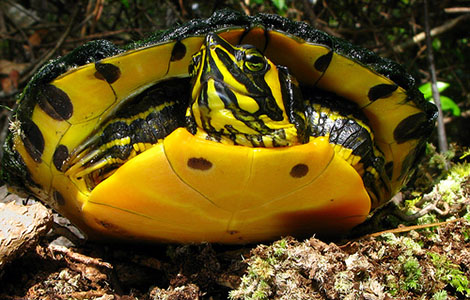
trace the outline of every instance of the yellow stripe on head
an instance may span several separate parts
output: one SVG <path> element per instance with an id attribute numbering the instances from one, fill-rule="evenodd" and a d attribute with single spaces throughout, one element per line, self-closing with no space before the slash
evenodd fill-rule
<path id="1" fill-rule="evenodd" d="M 215 34 L 208 34 L 200 52 L 193 56 L 189 71 L 192 77 L 192 93 L 193 101 L 190 107 L 192 117 L 198 128 L 214 139 L 222 142 L 240 144 L 248 146 L 284 146 L 298 144 L 297 127 L 288 116 L 286 104 L 295 101 L 302 103 L 300 93 L 294 94 L 299 99 L 293 99 L 293 94 L 289 93 L 295 85 L 292 77 L 280 74 L 280 70 L 256 48 L 249 45 L 233 46 Z M 290 88 L 285 88 L 288 83 Z"/>

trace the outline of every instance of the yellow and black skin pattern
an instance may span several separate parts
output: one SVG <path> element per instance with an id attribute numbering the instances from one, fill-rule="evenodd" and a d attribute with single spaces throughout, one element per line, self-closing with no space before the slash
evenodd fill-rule
<path id="1" fill-rule="evenodd" d="M 13 190 L 37 197 L 71 220 L 91 238 L 110 238 L 184 243 L 191 242 L 244 243 L 275 239 L 283 235 L 342 234 L 365 220 L 371 211 L 389 200 L 406 182 L 423 151 L 426 139 L 434 128 L 437 108 L 424 100 L 413 78 L 399 65 L 304 24 L 273 15 L 262 14 L 252 17 L 223 9 L 207 19 L 196 20 L 175 27 L 122 49 L 106 41 L 91 42 L 45 65 L 31 80 L 20 97 L 4 147 L 1 176 Z"/>

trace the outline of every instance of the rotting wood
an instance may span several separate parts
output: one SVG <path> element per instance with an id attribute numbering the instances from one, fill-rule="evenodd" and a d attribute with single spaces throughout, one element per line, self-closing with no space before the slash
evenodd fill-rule
<path id="1" fill-rule="evenodd" d="M 52 212 L 40 203 L 36 203 L 27 206 L 18 204 L 13 201 L 8 203 L 0 203 L 0 270 L 9 262 L 23 255 L 26 251 L 37 243 L 40 237 L 48 232 L 52 225 L 53 221 Z"/>

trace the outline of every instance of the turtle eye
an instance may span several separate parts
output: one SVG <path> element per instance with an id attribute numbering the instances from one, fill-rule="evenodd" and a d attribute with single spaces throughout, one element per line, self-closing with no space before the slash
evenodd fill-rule
<path id="1" fill-rule="evenodd" d="M 201 53 L 196 53 L 198 54 L 193 55 L 192 59 L 188 67 L 188 72 L 191 77 L 192 77 L 196 76 L 200 65 L 201 59 Z"/>
<path id="2" fill-rule="evenodd" d="M 245 69 L 251 72 L 257 72 L 264 71 L 267 65 L 266 61 L 264 57 L 259 51 L 255 50 L 256 51 L 250 51 L 245 53 L 245 59 L 244 63 Z"/>

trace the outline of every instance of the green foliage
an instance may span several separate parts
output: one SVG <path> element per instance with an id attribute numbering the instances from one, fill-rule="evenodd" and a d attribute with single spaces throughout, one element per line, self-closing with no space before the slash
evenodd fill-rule
<path id="1" fill-rule="evenodd" d="M 445 111 L 451 111 L 454 116 L 460 116 L 461 112 L 459 106 L 450 98 L 446 96 L 440 95 L 441 105 L 442 110 Z M 425 99 L 429 101 L 434 102 L 432 95 L 432 90 L 430 81 L 420 86 L 419 89 L 423 94 Z M 440 94 L 442 92 L 450 86 L 450 84 L 446 82 L 439 81 L 435 84 L 437 84 L 437 88 Z"/>
<path id="2" fill-rule="evenodd" d="M 432 300 L 447 300 L 448 298 L 447 292 L 444 290 L 437 292 L 433 295 Z"/>
<path id="3" fill-rule="evenodd" d="M 392 274 L 388 274 L 387 276 L 386 274 L 386 285 L 388 289 L 388 293 L 392 296 L 396 296 L 399 293 L 400 289 L 397 282 L 397 278 L 393 275 Z"/>
<path id="4" fill-rule="evenodd" d="M 438 254 L 433 252 L 427 252 L 428 256 L 430 256 L 432 262 L 436 269 L 436 278 L 445 282 L 450 285 L 458 292 L 467 297 L 470 297 L 470 281 L 460 269 L 458 265 L 454 264 L 443 255 Z"/>
<path id="5" fill-rule="evenodd" d="M 13 109 L 7 106 L 0 104 L 0 109 L 4 109 L 9 111 L 11 112 L 15 111 Z"/>
<path id="6" fill-rule="evenodd" d="M 465 228 L 463 229 L 462 230 L 462 235 L 464 238 L 464 239 L 466 242 L 470 240 L 470 230 L 469 228 Z"/>
<path id="7" fill-rule="evenodd" d="M 280 239 L 282 240 L 277 241 L 273 244 L 274 256 L 277 258 L 282 256 L 285 255 L 285 254 L 287 250 L 287 241 L 284 239 Z"/>
<path id="8" fill-rule="evenodd" d="M 441 40 L 437 38 L 434 38 L 432 42 L 432 46 L 435 51 L 439 51 L 441 47 Z"/>
<path id="9" fill-rule="evenodd" d="M 277 13 L 281 15 L 284 15 L 287 10 L 287 5 L 285 0 L 270 0 L 270 1 L 274 6 L 277 10 Z M 260 5 L 264 4 L 265 0 L 252 0 L 253 3 Z"/>
<path id="10" fill-rule="evenodd" d="M 408 257 L 402 266 L 405 277 L 403 281 L 403 285 L 404 289 L 414 291 L 419 291 L 421 287 L 420 280 L 421 282 L 422 271 L 418 260 L 414 257 Z"/>
<path id="11" fill-rule="evenodd" d="M 349 294 L 353 290 L 354 284 L 353 280 L 348 272 L 340 272 L 335 275 L 335 281 L 334 290 L 340 293 L 345 295 Z"/>
<path id="12" fill-rule="evenodd" d="M 127 9 L 129 9 L 130 5 L 129 7 L 129 1 L 127 0 L 120 0 L 121 4 Z"/>
<path id="13" fill-rule="evenodd" d="M 423 94 L 426 100 L 432 97 L 432 89 L 431 84 L 432 83 L 428 82 L 419 87 L 419 89 Z M 450 85 L 449 83 L 440 81 L 438 81 L 436 82 L 437 88 L 440 93 L 447 89 Z"/>
<path id="14" fill-rule="evenodd" d="M 271 0 L 274 5 L 278 10 L 280 12 L 285 12 L 287 10 L 287 6 L 285 0 Z"/>
<path id="15" fill-rule="evenodd" d="M 461 157 L 460 155 L 460 159 L 464 159 L 465 157 L 470 156 L 470 149 L 467 149 L 462 155 Z"/>
<path id="16" fill-rule="evenodd" d="M 240 298 L 252 300 L 262 300 L 267 299 L 272 292 L 271 284 L 275 275 L 275 271 L 274 266 L 277 262 L 273 256 L 270 255 L 266 258 L 256 257 L 249 265 L 246 275 L 241 278 L 241 287 L 243 287 L 241 291 L 234 290 L 229 293 L 229 299 L 240 299 Z"/>

